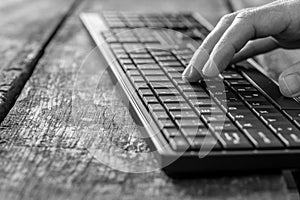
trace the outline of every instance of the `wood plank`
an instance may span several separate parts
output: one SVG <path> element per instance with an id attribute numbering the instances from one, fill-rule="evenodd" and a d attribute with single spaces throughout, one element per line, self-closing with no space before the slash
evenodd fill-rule
<path id="1" fill-rule="evenodd" d="M 29 77 L 38 59 L 42 54 L 48 39 L 51 35 L 64 16 L 69 10 L 74 1 L 75 0 L 67 0 L 63 1 L 55 0 L 51 1 L 43 0 L 19 0 L 15 1 L 7 0 L 3 0 L 0 4 L 0 44 L 0 122 L 3 119 L 15 101 L 26 81 Z"/>
<path id="2" fill-rule="evenodd" d="M 278 200 L 287 199 L 288 194 L 283 178 L 279 175 L 257 175 L 234 177 L 225 177 L 205 178 L 189 180 L 172 180 L 160 171 L 139 174 L 122 172 L 111 168 L 101 162 L 98 157 L 89 151 L 89 147 L 94 145 L 100 150 L 107 153 L 111 162 L 117 162 L 121 158 L 128 156 L 125 152 L 132 151 L 132 156 L 147 151 L 144 140 L 139 138 L 140 133 L 127 108 L 121 101 L 111 79 L 105 70 L 106 64 L 98 53 L 91 51 L 95 46 L 82 26 L 78 19 L 78 13 L 83 10 L 117 9 L 128 10 L 149 11 L 153 9 L 177 11 L 186 9 L 202 11 L 207 16 L 213 16 L 217 13 L 226 13 L 222 9 L 223 0 L 219 1 L 194 0 L 186 1 L 177 0 L 153 1 L 144 0 L 134 1 L 102 1 L 102 5 L 96 1 L 86 1 L 75 14 L 70 18 L 50 45 L 37 66 L 32 76 L 26 84 L 16 103 L 0 127 L 1 140 L 0 165 L 0 196 L 9 199 L 70 199 L 74 200 L 79 199 L 143 199 L 148 200 L 157 199 L 188 200 L 199 199 L 255 199 Z M 156 165 L 146 156 L 142 155 L 138 157 L 147 168 Z M 120 164 L 126 166 L 127 162 L 121 160 Z M 131 169 L 131 165 L 126 167 L 127 171 Z"/>

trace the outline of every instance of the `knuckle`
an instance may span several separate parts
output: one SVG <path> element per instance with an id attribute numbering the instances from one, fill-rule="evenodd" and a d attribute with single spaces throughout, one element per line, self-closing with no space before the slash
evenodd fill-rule
<path id="1" fill-rule="evenodd" d="M 227 14 L 223 16 L 220 21 L 222 24 L 231 24 L 232 20 L 234 19 L 234 15 L 232 14 Z"/>
<path id="2" fill-rule="evenodd" d="M 239 13 L 236 17 L 236 19 L 241 20 L 248 20 L 251 16 L 252 18 L 252 14 L 253 15 L 251 11 L 246 11 Z"/>
<path id="3" fill-rule="evenodd" d="M 245 21 L 249 20 L 255 16 L 257 12 L 257 8 L 246 8 L 248 9 L 244 9 L 239 12 L 236 17 L 237 20 L 241 21 Z"/>

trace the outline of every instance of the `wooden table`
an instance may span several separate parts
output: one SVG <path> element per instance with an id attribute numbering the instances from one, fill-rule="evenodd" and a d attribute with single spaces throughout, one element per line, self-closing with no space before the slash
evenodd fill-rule
<path id="1" fill-rule="evenodd" d="M 100 150 L 107 152 L 112 163 L 127 151 L 143 152 L 147 148 L 145 142 L 135 136 L 140 134 L 125 105 L 121 101 L 112 85 L 112 81 L 104 70 L 106 65 L 101 57 L 93 51 L 95 46 L 84 29 L 78 17 L 80 12 L 106 10 L 151 11 L 152 9 L 164 11 L 199 11 L 215 25 L 220 16 L 230 11 L 226 0 L 122 0 L 104 0 L 100 1 L 92 0 L 2 0 L 0 4 L 0 70 L 0 117 L 2 121 L 0 128 L 0 199 L 107 199 L 159 199 L 202 199 L 233 199 L 263 199 L 270 200 L 297 199 L 295 191 L 289 189 L 281 174 L 226 176 L 210 178 L 198 178 L 190 180 L 173 180 L 160 171 L 139 174 L 121 172 L 106 166 L 90 153 L 89 147 L 95 143 Z M 279 66 L 278 61 L 295 61 L 297 52 L 287 53 L 279 51 L 260 59 L 264 63 Z M 257 5 L 263 1 L 233 1 L 233 9 Z M 114 144 L 124 151 L 117 150 L 106 144 Z M 152 161 L 144 158 L 147 166 L 153 165 Z M 98 74 L 102 74 L 100 82 Z"/>

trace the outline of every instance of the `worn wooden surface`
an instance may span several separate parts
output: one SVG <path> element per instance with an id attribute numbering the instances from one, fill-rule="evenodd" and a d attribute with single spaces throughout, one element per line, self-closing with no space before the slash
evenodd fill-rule
<path id="1" fill-rule="evenodd" d="M 56 0 L 51 1 L 41 0 L 18 0 L 14 1 L 8 0 L 2 0 L 0 3 L 0 44 L 0 120 L 2 120 L 7 113 L 9 109 L 12 105 L 32 71 L 37 58 L 41 56 L 46 43 L 59 24 L 70 8 L 74 1 L 75 0 L 66 0 L 62 1 Z M 60 6 L 57 6 L 59 2 Z"/>
<path id="2" fill-rule="evenodd" d="M 135 168 L 125 161 L 128 155 L 138 158 L 145 167 L 150 167 L 156 164 L 146 156 L 139 156 L 141 152 L 148 151 L 145 142 L 138 138 L 140 134 L 126 107 L 120 100 L 105 69 L 106 65 L 98 54 L 93 50 L 94 45 L 78 19 L 78 14 L 82 11 L 97 11 L 101 9 L 133 10 L 146 11 L 153 9 L 172 11 L 179 10 L 200 11 L 215 24 L 218 17 L 227 12 L 224 6 L 223 0 L 192 0 L 188 1 L 176 0 L 153 1 L 143 0 L 130 0 L 122 1 L 112 0 L 94 1 L 83 2 L 75 13 L 67 21 L 48 46 L 44 55 L 39 62 L 29 80 L 26 84 L 16 103 L 0 126 L 0 199 L 111 199 L 158 199 L 200 199 L 206 200 L 229 199 L 233 200 L 244 199 L 258 199 L 275 200 L 290 199 L 290 194 L 281 175 L 256 175 L 236 177 L 200 178 L 192 180 L 172 180 L 159 170 L 149 173 L 128 173 L 113 169 L 102 163 L 100 158 L 89 150 L 91 146 L 108 154 L 110 163 L 123 162 L 124 166 L 122 170 L 131 171 Z"/>

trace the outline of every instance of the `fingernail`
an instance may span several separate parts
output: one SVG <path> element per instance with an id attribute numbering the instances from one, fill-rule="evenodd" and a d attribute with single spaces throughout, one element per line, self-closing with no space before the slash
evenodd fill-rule
<path id="1" fill-rule="evenodd" d="M 211 77 L 215 76 L 219 74 L 219 70 L 217 66 L 213 60 L 214 59 L 209 58 L 205 65 L 204 66 L 202 70 L 202 72 L 205 76 L 210 77 Z"/>
<path id="2" fill-rule="evenodd" d="M 184 71 L 182 75 L 183 78 L 185 78 L 189 77 L 189 75 L 191 71 L 192 66 L 190 63 Z"/>
<path id="3" fill-rule="evenodd" d="M 192 67 L 191 71 L 188 78 L 189 82 L 198 82 L 202 77 L 201 73 L 200 73 L 196 67 Z"/>
<path id="4" fill-rule="evenodd" d="M 195 71 L 198 70 L 192 65 L 190 65 L 189 68 L 188 68 L 184 71 L 182 75 L 182 79 L 186 82 L 195 82 L 199 81 L 200 77 L 201 77 L 199 73 L 200 72 Z"/>
<path id="5" fill-rule="evenodd" d="M 289 96 L 296 97 L 300 96 L 300 78 L 299 74 L 295 73 L 292 74 L 289 74 L 284 77 L 283 78 L 283 83 L 285 84 L 286 88 L 287 89 L 289 94 L 291 95 Z"/>

